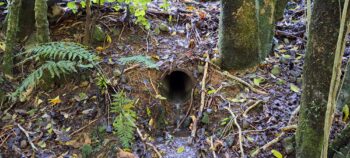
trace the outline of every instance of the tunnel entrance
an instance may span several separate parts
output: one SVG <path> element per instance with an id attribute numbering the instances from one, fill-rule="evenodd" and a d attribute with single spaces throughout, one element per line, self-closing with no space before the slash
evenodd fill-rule
<path id="1" fill-rule="evenodd" d="M 171 103 L 179 104 L 184 103 L 190 98 L 192 89 L 194 86 L 193 79 L 190 75 L 190 74 L 185 71 L 181 70 L 174 70 L 165 75 L 162 80 L 162 85 L 161 91 L 162 95 L 167 98 L 167 100 Z"/>

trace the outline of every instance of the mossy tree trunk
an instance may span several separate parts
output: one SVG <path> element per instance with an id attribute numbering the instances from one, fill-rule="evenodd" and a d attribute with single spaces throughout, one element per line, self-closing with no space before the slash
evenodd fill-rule
<path id="1" fill-rule="evenodd" d="M 30 35 L 34 32 L 35 28 L 35 11 L 34 13 L 35 0 L 22 0 L 22 4 L 20 12 L 19 23 L 19 38 L 22 39 L 23 39 Z"/>
<path id="2" fill-rule="evenodd" d="M 245 69 L 256 65 L 263 60 L 272 49 L 274 28 L 275 20 L 281 16 L 288 0 L 221 0 L 221 10 L 219 34 L 219 47 L 222 58 L 222 67 L 226 69 Z"/>
<path id="3" fill-rule="evenodd" d="M 296 135 L 297 149 L 297 157 L 304 158 L 319 158 L 321 154 L 323 142 L 325 115 L 330 85 L 332 74 L 332 70 L 340 22 L 339 18 L 340 12 L 338 1 L 330 1 L 314 1 L 311 20 L 306 53 L 303 71 L 303 87 L 302 85 L 303 93 L 301 99 L 301 105 L 298 126 Z"/>
<path id="4" fill-rule="evenodd" d="M 47 17 L 47 9 L 48 11 L 47 4 L 47 0 L 35 0 L 35 9 L 34 7 L 35 13 L 36 31 L 36 41 L 39 43 L 44 43 L 49 41 L 49 23 Z"/>
<path id="5" fill-rule="evenodd" d="M 11 0 L 9 8 L 8 21 L 7 25 L 8 23 L 6 34 L 6 39 L 5 43 L 6 43 L 5 53 L 4 53 L 2 65 L 3 73 L 8 76 L 13 76 L 13 62 L 15 50 L 15 44 L 17 41 L 17 31 L 19 30 L 18 27 L 19 17 L 21 5 L 21 0 Z"/>

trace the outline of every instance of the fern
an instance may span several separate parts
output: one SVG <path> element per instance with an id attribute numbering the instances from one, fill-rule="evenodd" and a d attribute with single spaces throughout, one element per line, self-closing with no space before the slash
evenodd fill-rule
<path id="1" fill-rule="evenodd" d="M 21 55 L 26 54 L 30 56 L 18 64 L 22 64 L 28 61 L 34 60 L 38 60 L 42 61 L 42 65 L 41 65 L 34 71 L 23 80 L 21 84 L 14 93 L 10 94 L 10 96 L 13 101 L 31 86 L 36 87 L 39 83 L 42 78 L 44 73 L 48 72 L 52 78 L 58 77 L 58 79 L 62 75 L 77 72 L 77 68 L 91 68 L 97 65 L 96 60 L 97 56 L 93 54 L 82 45 L 76 43 L 68 42 L 51 42 L 38 45 L 29 49 L 23 53 L 18 54 Z"/>
<path id="2" fill-rule="evenodd" d="M 20 55 L 26 54 L 28 57 L 18 64 L 23 64 L 28 61 L 33 60 L 43 59 L 58 60 L 67 60 L 74 61 L 79 60 L 77 61 L 82 62 L 84 60 L 91 62 L 95 61 L 97 58 L 97 56 L 80 44 L 71 42 L 48 42 L 50 43 L 45 43 L 37 45 L 29 49 L 24 52 L 19 54 Z"/>
<path id="3" fill-rule="evenodd" d="M 122 63 L 122 64 L 126 64 L 135 62 L 144 64 L 147 68 L 151 68 L 158 69 L 158 65 L 148 56 L 138 55 L 137 56 L 125 57 L 119 59 L 118 61 Z"/>
<path id="4" fill-rule="evenodd" d="M 118 137 L 120 141 L 122 146 L 125 148 L 130 148 L 131 144 L 134 139 L 134 134 L 136 126 L 135 127 L 136 117 L 136 113 L 133 109 L 134 105 L 134 101 L 129 99 L 126 97 L 124 92 L 120 92 L 117 94 L 113 95 L 113 102 L 111 108 L 111 112 L 113 112 L 117 114 L 117 116 L 114 121 L 113 124 L 114 130 L 115 128 L 115 133 Z"/>

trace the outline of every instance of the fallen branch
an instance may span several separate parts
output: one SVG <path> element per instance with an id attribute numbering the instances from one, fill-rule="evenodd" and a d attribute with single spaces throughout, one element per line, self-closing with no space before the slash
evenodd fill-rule
<path id="1" fill-rule="evenodd" d="M 27 138 L 29 143 L 34 151 L 38 151 L 38 147 L 37 149 L 36 147 L 33 143 L 30 137 L 28 132 L 19 124 L 17 124 L 17 125 L 22 132 L 24 133 Z"/>
<path id="2" fill-rule="evenodd" d="M 237 117 L 230 108 L 226 107 L 224 107 L 225 109 L 229 111 L 232 116 L 234 120 L 234 122 L 237 128 L 238 128 L 239 136 L 240 150 L 241 154 L 241 158 L 245 158 L 245 156 L 243 146 L 243 140 L 242 131 L 240 126 L 237 121 Z"/>
<path id="3" fill-rule="evenodd" d="M 292 113 L 287 126 L 281 128 L 282 132 L 279 136 L 269 142 L 263 146 L 259 148 L 254 152 L 250 155 L 253 157 L 256 157 L 258 153 L 259 154 L 262 151 L 264 151 L 270 147 L 274 144 L 280 141 L 285 134 L 286 134 L 285 131 L 287 131 L 291 129 L 296 129 L 297 127 L 297 125 L 290 125 L 290 124 L 292 121 L 297 115 L 300 109 L 300 106 L 298 106 Z"/>
<path id="4" fill-rule="evenodd" d="M 205 101 L 206 89 L 205 90 L 206 83 L 206 79 L 208 71 L 209 63 L 210 59 L 209 58 L 209 54 L 207 54 L 207 57 L 205 63 L 204 72 L 201 84 L 201 102 L 199 111 L 197 117 L 193 123 L 191 134 L 191 140 L 190 140 L 192 143 L 192 139 L 195 137 L 197 129 L 198 122 L 202 116 L 203 110 L 205 105 Z"/>
<path id="5" fill-rule="evenodd" d="M 70 134 L 70 138 L 71 137 L 77 133 L 81 132 L 81 131 L 89 126 L 93 123 L 97 121 L 99 118 L 96 119 L 90 122 L 86 125 L 75 131 Z"/>
<path id="6" fill-rule="evenodd" d="M 260 101 L 257 101 L 252 105 L 245 110 L 243 114 L 243 117 L 247 118 L 248 117 L 247 114 L 248 112 L 259 105 L 262 101 L 263 100 L 258 100 Z"/>
<path id="7" fill-rule="evenodd" d="M 239 78 L 230 74 L 230 73 L 226 71 L 222 72 L 217 70 L 214 70 L 218 73 L 224 76 L 227 76 L 229 78 L 239 82 L 244 85 L 246 86 L 254 92 L 260 94 L 265 95 L 269 94 L 265 92 L 255 88 L 250 84 Z"/>

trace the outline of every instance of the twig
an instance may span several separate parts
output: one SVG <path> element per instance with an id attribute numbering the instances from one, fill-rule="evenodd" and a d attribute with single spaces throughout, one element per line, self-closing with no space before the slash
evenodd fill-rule
<path id="1" fill-rule="evenodd" d="M 98 118 L 90 122 L 86 125 L 75 131 L 70 134 L 71 137 L 77 133 L 78 133 L 89 126 L 93 123 L 97 121 L 98 120 L 100 119 Z"/>
<path id="2" fill-rule="evenodd" d="M 162 158 L 162 156 L 155 146 L 152 144 L 148 142 L 146 142 L 146 144 L 152 147 L 156 154 L 157 154 L 158 158 Z"/>
<path id="3" fill-rule="evenodd" d="M 124 72 L 125 73 L 131 70 L 139 67 L 141 65 L 139 64 L 135 64 L 125 69 Z"/>
<path id="4" fill-rule="evenodd" d="M 10 107 L 5 110 L 4 111 L 2 116 L 1 117 L 6 114 L 9 110 L 13 108 L 16 103 L 12 103 Z"/>
<path id="5" fill-rule="evenodd" d="M 215 151 L 215 148 L 213 144 L 213 136 L 211 136 L 210 141 L 211 145 L 210 143 L 210 149 L 212 150 L 213 158 L 217 158 Z"/>
<path id="6" fill-rule="evenodd" d="M 266 95 L 269 94 L 265 92 L 258 89 L 255 89 L 252 85 L 237 77 L 232 75 L 228 72 L 226 71 L 222 72 L 217 70 L 214 70 L 218 73 L 224 76 L 226 76 L 232 79 L 237 81 L 251 89 L 252 91 L 257 93 L 260 94 Z"/>
<path id="7" fill-rule="evenodd" d="M 237 117 L 236 116 L 233 112 L 229 107 L 224 107 L 225 109 L 229 111 L 232 116 L 234 120 L 234 122 L 237 128 L 238 128 L 239 136 L 240 150 L 241 154 L 241 158 L 245 158 L 245 156 L 243 146 L 243 140 L 242 131 L 240 126 L 237 121 Z"/>
<path id="8" fill-rule="evenodd" d="M 274 144 L 280 141 L 282 137 L 286 134 L 285 131 L 287 131 L 282 129 L 286 128 L 289 129 L 293 128 L 297 128 L 296 125 L 290 125 L 290 124 L 292 121 L 297 115 L 300 109 L 300 106 L 298 106 L 292 113 L 290 118 L 288 122 L 288 125 L 285 127 L 283 127 L 281 128 L 282 132 L 279 136 L 269 142 L 263 146 L 259 148 L 254 152 L 250 155 L 253 157 L 257 157 L 255 156 L 260 153 L 260 152 L 265 150 Z"/>
<path id="9" fill-rule="evenodd" d="M 155 86 L 154 86 L 151 76 L 150 78 L 150 73 L 149 71 L 148 75 L 150 82 L 151 85 L 157 96 L 158 94 L 159 96 L 159 93 Z"/>
<path id="10" fill-rule="evenodd" d="M 17 124 L 17 125 L 22 132 L 24 133 L 27 138 L 29 143 L 34 151 L 38 151 L 38 150 L 34 144 L 33 143 L 30 137 L 28 132 L 19 124 Z"/>
<path id="11" fill-rule="evenodd" d="M 248 112 L 257 106 L 263 101 L 261 100 L 260 100 L 256 102 L 245 110 L 243 114 L 243 117 L 246 117 L 244 118 L 248 117 L 247 114 Z"/>
<path id="12" fill-rule="evenodd" d="M 297 125 L 295 124 L 293 125 L 289 125 L 281 128 L 281 131 L 285 132 L 288 131 L 292 130 L 297 129 Z"/>
<path id="13" fill-rule="evenodd" d="M 144 137 L 143 136 L 141 132 L 137 126 L 136 128 L 137 132 L 142 141 L 147 145 L 152 147 L 152 148 L 156 154 L 157 154 L 158 158 L 162 158 L 162 156 L 156 147 L 152 144 L 148 142 L 146 142 L 146 139 L 148 138 Z"/>
<path id="14" fill-rule="evenodd" d="M 191 134 L 191 138 L 190 142 L 195 137 L 197 129 L 198 122 L 202 115 L 205 104 L 205 100 L 206 90 L 205 88 L 206 84 L 206 79 L 208 71 L 209 63 L 210 59 L 209 58 L 209 54 L 207 54 L 206 62 L 205 65 L 204 72 L 201 84 L 201 102 L 199 111 L 197 117 L 193 123 Z"/>

